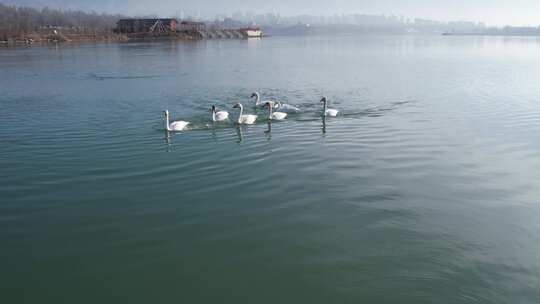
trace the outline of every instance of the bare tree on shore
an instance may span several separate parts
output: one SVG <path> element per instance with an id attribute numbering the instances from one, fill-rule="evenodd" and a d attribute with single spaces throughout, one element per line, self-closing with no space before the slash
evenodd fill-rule
<path id="1" fill-rule="evenodd" d="M 101 14 L 94 12 L 88 13 L 80 11 L 63 10 L 46 8 L 38 9 L 27 7 L 19 7 L 0 4 L 0 40 L 5 40 L 22 37 L 34 33 L 38 33 L 44 29 L 51 28 L 61 28 L 70 29 L 82 32 L 104 33 L 111 32 L 116 25 L 117 20 L 124 16 L 116 15 Z"/>

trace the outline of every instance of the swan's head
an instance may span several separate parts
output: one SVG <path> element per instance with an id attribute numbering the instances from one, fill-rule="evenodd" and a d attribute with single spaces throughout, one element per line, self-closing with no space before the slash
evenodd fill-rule
<path id="1" fill-rule="evenodd" d="M 164 114 L 166 117 L 169 116 L 169 112 L 170 111 L 166 110 L 165 109 Z"/>
<path id="2" fill-rule="evenodd" d="M 264 106 L 269 108 L 272 107 L 272 102 L 268 101 L 266 102 L 265 102 Z"/>
<path id="3" fill-rule="evenodd" d="M 211 112 L 215 113 L 216 112 L 216 108 L 215 105 L 212 105 L 211 110 Z"/>
<path id="4" fill-rule="evenodd" d="M 323 98 L 319 101 L 322 103 L 326 103 L 327 102 L 327 98 L 325 97 L 321 97 Z"/>
<path id="5" fill-rule="evenodd" d="M 254 92 L 253 94 L 252 92 L 251 98 L 254 98 L 259 96 L 260 95 L 256 92 Z"/>
<path id="6" fill-rule="evenodd" d="M 232 107 L 235 108 L 240 108 L 243 106 L 239 103 L 237 103 Z"/>

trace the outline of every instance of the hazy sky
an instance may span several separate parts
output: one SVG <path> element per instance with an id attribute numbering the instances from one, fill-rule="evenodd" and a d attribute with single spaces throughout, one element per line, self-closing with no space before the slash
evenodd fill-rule
<path id="1" fill-rule="evenodd" d="M 448 20 L 460 20 L 483 21 L 491 25 L 540 25 L 540 0 L 248 0 L 115 0 L 0 0 L 0 3 L 23 5 L 59 7 L 63 8 L 102 11 L 134 15 L 141 14 L 157 14 L 164 17 L 175 15 L 182 9 L 186 14 L 210 17 L 223 13 L 228 14 L 238 11 L 250 11 L 255 13 L 270 12 L 275 12 L 285 16 L 301 14 L 325 15 L 349 13 L 391 14 L 413 17 L 431 18 L 443 21 Z"/>

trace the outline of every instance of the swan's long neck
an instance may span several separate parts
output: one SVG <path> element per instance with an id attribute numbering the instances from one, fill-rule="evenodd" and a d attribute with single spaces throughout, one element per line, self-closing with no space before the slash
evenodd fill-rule
<path id="1" fill-rule="evenodd" d="M 327 106 L 327 101 L 324 101 L 323 104 L 323 116 L 326 116 Z"/>
<path id="2" fill-rule="evenodd" d="M 240 109 L 240 111 L 238 119 L 238 123 L 241 123 L 242 119 L 243 111 L 243 106 L 241 105 L 239 105 Z"/>
<path id="3" fill-rule="evenodd" d="M 170 131 L 169 118 L 169 114 L 168 112 L 166 113 L 165 126 L 166 130 Z"/>
<path id="4" fill-rule="evenodd" d="M 214 121 L 215 123 L 216 119 L 216 111 L 214 110 L 212 110 L 212 121 Z"/>
<path id="5" fill-rule="evenodd" d="M 269 109 L 269 114 L 268 119 L 272 119 L 272 109 L 274 105 L 273 103 L 269 103 L 268 107 Z"/>
<path id="6" fill-rule="evenodd" d="M 259 106 L 260 104 L 260 94 L 259 93 L 255 93 L 256 97 L 256 105 Z"/>

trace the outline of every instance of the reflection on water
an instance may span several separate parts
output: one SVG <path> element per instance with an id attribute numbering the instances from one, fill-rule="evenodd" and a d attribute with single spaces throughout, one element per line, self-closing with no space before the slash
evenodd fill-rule
<path id="1" fill-rule="evenodd" d="M 269 119 L 267 122 L 267 130 L 265 131 L 264 132 L 266 136 L 267 140 L 271 140 L 272 136 L 271 132 L 272 130 L 272 120 Z"/>
<path id="2" fill-rule="evenodd" d="M 540 42 L 533 38 L 407 36 L 316 36 L 312 37 L 271 37 L 255 40 L 217 40 L 165 43 L 88 44 L 0 50 L 0 169 L 0 257 L 2 300 L 9 303 L 72 302 L 105 302 L 120 298 L 128 302 L 167 302 L 212 303 L 278 302 L 287 303 L 437 302 L 468 303 L 537 303 L 540 295 L 536 287 L 540 281 L 538 206 L 540 171 L 540 86 Z M 254 125 L 239 126 L 232 121 L 212 124 L 208 110 L 211 105 L 230 111 L 234 102 L 243 102 L 247 112 L 266 117 L 264 112 L 253 108 L 252 92 L 302 108 L 302 113 L 274 123 L 261 119 Z M 190 130 L 178 133 L 164 131 L 161 111 L 169 109 L 176 119 L 190 121 Z M 321 98 L 324 94 L 342 114 L 336 118 L 321 118 Z"/>
<path id="3" fill-rule="evenodd" d="M 170 152 L 169 147 L 170 149 L 171 143 L 171 132 L 169 132 L 166 128 L 164 132 L 165 133 L 165 137 L 164 137 L 166 145 L 167 145 L 168 149 L 167 151 Z"/>
<path id="4" fill-rule="evenodd" d="M 237 137 L 238 135 L 237 143 L 239 143 L 239 144 L 243 142 L 244 138 L 243 131 L 244 126 L 240 125 L 237 125 L 236 127 Z"/>

